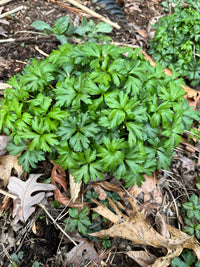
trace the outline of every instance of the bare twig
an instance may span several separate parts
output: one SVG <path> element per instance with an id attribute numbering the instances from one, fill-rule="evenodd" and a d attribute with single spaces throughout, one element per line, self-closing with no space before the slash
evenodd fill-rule
<path id="1" fill-rule="evenodd" d="M 4 13 L 0 15 L 0 19 L 6 17 L 6 16 L 17 12 L 23 9 L 27 9 L 27 7 L 25 6 L 21 6 L 19 7 L 18 7 L 14 9 L 7 12 L 4 12 Z"/>
<path id="2" fill-rule="evenodd" d="M 8 192 L 2 189 L 0 189 L 0 193 L 11 198 L 15 200 L 16 198 L 17 200 L 18 196 Z"/>
<path id="3" fill-rule="evenodd" d="M 65 236 L 76 246 L 77 246 L 77 243 L 63 230 L 61 226 L 57 223 L 56 222 L 52 216 L 50 214 L 42 203 L 39 203 L 39 205 L 45 212 L 53 222 Z"/>
<path id="4" fill-rule="evenodd" d="M 0 2 L 0 6 L 10 2 L 14 0 L 1 0 Z"/>
<path id="5" fill-rule="evenodd" d="M 49 54 L 48 54 L 43 51 L 37 46 L 35 46 L 35 49 L 41 54 L 46 57 L 49 57 Z"/>
<path id="6" fill-rule="evenodd" d="M 54 34 L 50 34 L 52 35 L 41 36 L 29 37 L 19 38 L 13 39 L 15 38 L 4 39 L 0 40 L 0 43 L 17 42 L 25 42 L 34 40 L 45 39 L 50 39 L 52 41 L 56 41 L 56 39 Z M 54 37 L 55 39 L 53 39 Z"/>
<path id="7" fill-rule="evenodd" d="M 105 22 L 106 23 L 110 24 L 110 25 L 119 30 L 121 28 L 118 24 L 113 22 L 108 19 L 107 19 L 99 14 L 88 8 L 77 2 L 73 0 L 65 0 L 65 2 L 68 2 L 73 5 L 76 6 L 86 12 L 94 17 L 95 17 Z"/>

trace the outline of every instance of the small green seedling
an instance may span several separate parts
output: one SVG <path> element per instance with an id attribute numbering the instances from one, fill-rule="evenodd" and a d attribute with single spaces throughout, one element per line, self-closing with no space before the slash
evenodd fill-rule
<path id="1" fill-rule="evenodd" d="M 91 225 L 91 223 L 88 217 L 88 207 L 84 207 L 80 212 L 79 214 L 78 209 L 79 208 L 71 208 L 67 211 L 69 211 L 70 218 L 68 223 L 68 220 L 65 220 L 65 223 L 67 223 L 66 228 L 66 230 L 73 232 L 77 228 L 78 231 L 84 235 L 88 234 L 87 233 L 87 227 Z"/>
<path id="2" fill-rule="evenodd" d="M 31 26 L 40 31 L 44 33 L 49 35 L 51 34 L 55 34 L 56 38 L 59 40 L 62 45 L 66 43 L 67 43 L 68 38 L 73 37 L 77 38 L 82 41 L 86 41 L 90 42 L 101 43 L 99 42 L 107 43 L 111 41 L 111 38 L 104 34 L 110 33 L 112 30 L 112 26 L 106 23 L 101 22 L 96 25 L 93 20 L 87 21 L 86 17 L 84 17 L 80 26 L 74 26 L 70 21 L 69 23 L 69 18 L 68 16 L 64 16 L 57 19 L 52 29 L 49 24 L 48 24 L 43 21 L 36 21 L 31 24 Z"/>
<path id="3" fill-rule="evenodd" d="M 189 199 L 189 202 L 184 203 L 183 206 L 182 212 L 184 217 L 184 221 L 186 225 L 184 228 L 184 231 L 190 235 L 194 235 L 198 238 L 196 239 L 200 239 L 200 199 L 197 195 L 193 194 Z"/>

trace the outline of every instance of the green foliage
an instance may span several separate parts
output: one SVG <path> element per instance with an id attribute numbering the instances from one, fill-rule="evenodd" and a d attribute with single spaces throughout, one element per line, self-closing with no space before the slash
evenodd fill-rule
<path id="1" fill-rule="evenodd" d="M 44 33 L 49 35 L 50 34 L 55 34 L 56 38 L 59 40 L 62 45 L 66 43 L 68 38 L 74 36 L 74 37 L 84 41 L 100 43 L 101 42 L 106 43 L 110 42 L 111 38 L 108 36 L 104 34 L 109 33 L 112 31 L 112 26 L 106 23 L 101 22 L 96 25 L 95 24 L 93 20 L 87 21 L 86 17 L 84 17 L 80 26 L 74 26 L 70 21 L 69 23 L 69 18 L 68 16 L 64 16 L 57 19 L 53 27 L 53 28 L 43 21 L 36 21 L 31 24 L 31 26 Z"/>
<path id="2" fill-rule="evenodd" d="M 17 267 L 18 263 L 19 265 L 20 263 L 23 258 L 24 252 L 23 251 L 19 251 L 18 254 L 14 253 L 11 254 L 11 258 L 12 262 L 11 266 L 13 267 Z"/>
<path id="3" fill-rule="evenodd" d="M 193 254 L 190 250 L 186 249 L 185 248 L 179 257 L 175 257 L 172 261 L 172 263 L 171 261 L 173 267 L 192 267 L 190 266 L 200 267 L 200 261 L 199 261 L 194 265 L 193 265 L 195 262 L 195 258 Z"/>
<path id="4" fill-rule="evenodd" d="M 66 231 L 67 230 L 72 232 L 77 228 L 79 232 L 85 235 L 87 234 L 87 227 L 91 225 L 91 223 L 88 217 L 88 207 L 84 207 L 80 212 L 79 214 L 78 209 L 79 208 L 71 208 L 67 211 L 69 211 L 70 218 L 69 222 L 66 218 L 65 223 L 67 223 L 66 227 Z"/>
<path id="5" fill-rule="evenodd" d="M 67 44 L 52 52 L 48 58 L 40 62 L 34 60 L 32 64 L 26 66 L 22 74 L 12 77 L 8 83 L 14 87 L 5 89 L 4 97 L 1 102 L 0 123 L 0 128 L 10 136 L 11 142 L 8 146 L 9 152 L 13 155 L 19 155 L 19 164 L 23 164 L 24 170 L 29 171 L 30 167 L 35 168 L 38 161 L 44 160 L 49 157 L 65 169 L 69 170 L 78 182 L 82 180 L 86 183 L 90 180 L 103 179 L 105 171 L 119 179 L 124 179 L 128 187 L 136 182 L 140 185 L 143 178 L 143 172 L 150 176 L 154 170 L 163 168 L 167 169 L 171 162 L 173 150 L 181 141 L 181 136 L 185 128 L 189 130 L 193 120 L 200 120 L 198 111 L 192 111 L 184 97 L 185 92 L 179 84 L 181 80 L 164 75 L 163 70 L 158 64 L 156 68 L 150 66 L 137 49 L 133 52 L 131 48 L 123 47 L 116 47 L 112 45 L 98 45 L 90 42 L 75 46 Z"/>
<path id="6" fill-rule="evenodd" d="M 150 45 L 149 54 L 151 54 L 156 62 L 160 62 L 164 67 L 169 66 L 177 72 L 184 78 L 190 81 L 191 86 L 197 86 L 200 82 L 200 56 L 199 58 L 200 50 L 200 13 L 190 8 L 184 9 L 176 8 L 174 14 L 164 17 L 160 18 L 158 22 L 153 26 L 156 30 L 155 37 L 150 41 Z"/>
<path id="7" fill-rule="evenodd" d="M 183 218 L 186 225 L 184 228 L 184 231 L 190 235 L 194 235 L 198 238 L 196 239 L 200 239 L 200 199 L 197 195 L 193 194 L 189 199 L 189 202 L 184 203 L 182 209 Z"/>
<path id="8" fill-rule="evenodd" d="M 184 0 L 184 2 L 181 0 L 170 0 L 166 1 L 162 1 L 162 5 L 164 8 L 166 12 L 171 12 L 172 10 L 181 9 L 183 8 L 183 3 L 188 5 L 190 7 L 196 9 L 199 13 L 200 9 L 200 4 L 199 0 Z"/>

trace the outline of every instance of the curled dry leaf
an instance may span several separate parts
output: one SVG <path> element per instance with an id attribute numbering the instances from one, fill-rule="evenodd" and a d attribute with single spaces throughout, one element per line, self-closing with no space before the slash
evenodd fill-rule
<path id="1" fill-rule="evenodd" d="M 106 190 L 114 192 L 117 192 L 122 199 L 125 195 L 126 194 L 124 190 L 118 185 L 114 183 L 105 181 L 100 181 L 93 184 L 99 185 Z"/>
<path id="2" fill-rule="evenodd" d="M 54 164 L 54 166 L 51 175 L 51 180 L 52 184 L 56 186 L 56 190 L 54 190 L 54 196 L 55 200 L 62 204 L 66 206 L 73 207 L 79 207 L 88 206 L 88 203 L 72 203 L 72 198 L 71 200 L 68 196 L 67 198 L 67 187 L 66 174 L 62 167 L 61 168 L 58 164 Z"/>
<path id="3" fill-rule="evenodd" d="M 69 173 L 70 188 L 70 193 L 73 204 L 74 203 L 78 197 L 80 192 L 81 187 L 81 183 L 76 183 L 73 176 L 70 174 Z"/>
<path id="4" fill-rule="evenodd" d="M 5 156 L 0 156 L 0 179 L 2 179 L 5 187 L 6 187 L 9 181 L 13 167 L 15 169 L 18 175 L 18 178 L 21 175 L 22 171 L 22 166 L 18 165 L 18 161 L 17 157 L 19 156 L 7 155 L 3 155 Z"/>
<path id="5" fill-rule="evenodd" d="M 14 200 L 13 217 L 15 218 L 13 222 L 17 223 L 19 219 L 20 221 L 25 222 L 35 210 L 35 205 L 41 203 L 39 202 L 44 202 L 49 194 L 48 194 L 43 191 L 51 191 L 56 189 L 56 187 L 55 186 L 51 184 L 37 183 L 37 179 L 42 175 L 40 174 L 30 174 L 29 179 L 25 182 L 15 177 L 10 177 L 8 188 L 11 193 L 17 195 L 18 199 Z"/>
<path id="6" fill-rule="evenodd" d="M 154 263 L 156 259 L 156 256 L 152 254 L 147 251 L 143 251 L 144 250 L 140 251 L 130 251 L 126 252 L 126 254 L 140 265 L 140 266 L 145 267 L 150 265 Z"/>
<path id="7" fill-rule="evenodd" d="M 54 164 L 54 166 L 51 175 L 51 183 L 56 186 L 56 190 L 54 192 L 54 196 L 55 200 L 62 204 L 67 205 L 69 204 L 70 199 L 66 196 L 67 190 L 66 174 L 62 167 L 61 168 L 58 164 Z"/>
<path id="8" fill-rule="evenodd" d="M 198 242 L 194 236 L 190 236 L 174 228 L 167 224 L 165 224 L 170 234 L 170 239 L 164 237 L 155 230 L 145 218 L 143 214 L 139 212 L 136 202 L 132 198 L 128 198 L 133 210 L 133 216 L 131 217 L 123 214 L 117 207 L 111 199 L 109 199 L 110 206 L 112 207 L 115 212 L 115 214 L 105 206 L 101 204 L 95 200 L 93 200 L 98 206 L 93 210 L 95 211 L 104 217 L 110 220 L 114 224 L 111 228 L 95 233 L 89 235 L 100 237 L 101 238 L 107 236 L 114 237 L 118 237 L 130 240 L 135 244 L 145 245 L 154 247 L 159 248 L 166 248 L 168 252 L 167 255 L 156 259 L 152 266 L 155 267 L 161 267 L 168 266 L 173 258 L 179 256 L 184 248 L 192 249 L 196 254 L 199 261 L 200 259 L 200 247 Z"/>
<path id="9" fill-rule="evenodd" d="M 79 244 L 72 249 L 72 250 L 65 254 L 65 259 L 64 266 L 68 266 L 68 265 L 73 263 L 76 266 L 74 267 L 78 267 L 81 266 L 81 262 L 82 263 L 86 260 L 88 260 L 99 265 L 101 260 L 98 254 L 92 244 L 81 238 L 73 237 L 74 240 Z"/>

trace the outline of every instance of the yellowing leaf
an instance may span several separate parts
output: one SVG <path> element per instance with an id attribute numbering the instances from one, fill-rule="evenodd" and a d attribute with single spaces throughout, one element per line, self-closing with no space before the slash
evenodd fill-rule
<path id="1" fill-rule="evenodd" d="M 6 156 L 0 156 L 0 179 L 2 179 L 5 187 L 6 187 L 9 181 L 11 174 L 12 169 L 14 168 L 17 172 L 17 173 L 19 177 L 22 171 L 22 166 L 20 166 L 19 167 L 17 157 L 19 156 L 8 155 L 4 155 Z"/>
<path id="2" fill-rule="evenodd" d="M 167 224 L 165 224 L 170 234 L 170 238 L 166 238 L 157 232 L 145 218 L 143 214 L 139 212 L 136 202 L 131 198 L 128 198 L 133 210 L 133 216 L 131 217 L 123 214 L 117 207 L 111 199 L 109 199 L 110 206 L 112 207 L 115 212 L 114 214 L 113 212 L 103 205 L 94 200 L 93 201 L 99 206 L 93 209 L 95 211 L 115 224 L 110 228 L 99 232 L 90 234 L 93 236 L 97 236 L 101 238 L 107 236 L 114 237 L 118 237 L 130 240 L 135 244 L 150 246 L 158 248 L 166 248 L 168 252 L 166 256 L 157 259 L 152 266 L 155 267 L 161 267 L 168 266 L 173 258 L 179 256 L 184 248 L 188 248 L 194 250 L 197 256 L 198 260 L 200 260 L 200 247 L 197 241 L 194 236 L 190 236 L 174 228 Z"/>

